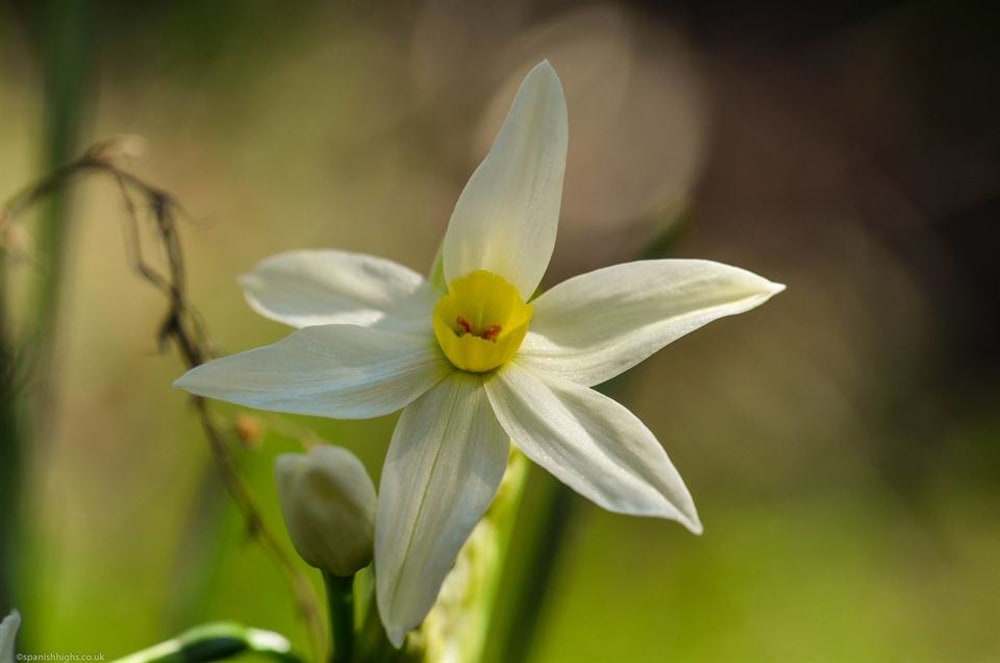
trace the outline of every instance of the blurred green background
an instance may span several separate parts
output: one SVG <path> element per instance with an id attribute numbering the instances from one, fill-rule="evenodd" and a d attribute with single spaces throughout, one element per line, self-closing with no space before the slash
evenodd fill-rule
<path id="1" fill-rule="evenodd" d="M 550 585 L 538 588 L 542 619 L 532 662 L 590 661 L 1000 661 L 1000 324 L 1000 42 L 994 37 L 1000 10 L 940 2 L 804 2 L 792 10 L 774 2 L 465 2 L 450 0 L 380 3 L 10 0 L 0 4 L 0 199 L 13 194 L 50 167 L 53 112 L 78 118 L 74 155 L 94 140 L 126 133 L 145 137 L 146 150 L 134 171 L 177 195 L 189 215 L 181 227 L 193 299 L 219 349 L 233 352 L 278 339 L 286 330 L 253 314 L 243 302 L 235 278 L 266 256 L 290 248 L 333 247 L 381 255 L 426 272 L 461 188 L 486 150 L 524 72 L 549 57 L 564 81 L 570 113 L 570 147 L 560 235 L 546 283 L 633 257 L 666 232 L 669 256 L 720 259 L 788 284 L 788 290 L 758 311 L 722 321 L 677 342 L 632 371 L 619 396 L 658 435 L 694 494 L 707 531 L 695 538 L 673 523 L 611 515 L 576 497 Z M 155 332 L 166 303 L 131 271 L 124 253 L 122 202 L 111 182 L 94 179 L 73 188 L 57 315 L 41 332 L 31 331 L 32 291 L 51 276 L 39 219 L 29 216 L 9 248 L 6 305 L 17 347 L 52 346 L 48 366 L 8 364 L 30 391 L 52 377 L 29 444 L 18 489 L 0 507 L 8 531 L 0 610 L 16 605 L 24 616 L 21 651 L 128 653 L 205 619 L 231 618 L 305 638 L 281 578 L 247 534 L 221 487 L 186 397 L 169 386 L 183 369 L 176 355 L 158 353 Z M 394 419 L 347 423 L 261 415 L 266 438 L 240 459 L 271 525 L 285 538 L 275 502 L 270 460 L 307 428 L 358 453 L 376 478 Z M 75 101 L 51 94 L 53 52 L 74 68 Z"/>

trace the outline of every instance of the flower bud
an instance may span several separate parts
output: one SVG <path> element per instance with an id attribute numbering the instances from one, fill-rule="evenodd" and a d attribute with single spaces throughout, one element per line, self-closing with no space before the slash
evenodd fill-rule
<path id="1" fill-rule="evenodd" d="M 349 577 L 369 564 L 373 557 L 374 524 L 376 509 L 376 493 L 373 483 L 359 459 L 344 448 L 324 445 L 313 448 L 308 454 L 283 454 L 276 459 L 276 476 L 279 501 L 289 535 L 300 556 L 311 565 L 336 576 Z"/>
<path id="2" fill-rule="evenodd" d="M 17 631 L 21 621 L 19 613 L 16 610 L 12 612 L 0 622 L 0 663 L 14 663 L 15 659 L 15 643 Z"/>

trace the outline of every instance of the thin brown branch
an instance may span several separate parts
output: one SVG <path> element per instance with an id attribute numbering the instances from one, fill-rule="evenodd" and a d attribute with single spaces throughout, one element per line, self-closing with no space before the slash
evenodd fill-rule
<path id="1" fill-rule="evenodd" d="M 157 330 L 157 339 L 162 347 L 172 343 L 189 369 L 202 364 L 211 356 L 203 326 L 189 304 L 186 293 L 186 274 L 176 225 L 177 215 L 181 209 L 174 197 L 164 190 L 150 184 L 118 165 L 115 142 L 94 145 L 79 159 L 64 166 L 14 196 L 0 210 L 0 232 L 28 209 L 78 176 L 93 173 L 110 175 L 119 187 L 127 214 L 126 251 L 128 259 L 139 276 L 167 298 L 169 307 Z M 193 396 L 192 401 L 224 486 L 243 516 L 249 537 L 262 546 L 285 577 L 294 596 L 299 613 L 306 624 L 314 652 L 324 652 L 325 639 L 321 612 L 316 594 L 308 579 L 264 521 L 250 489 L 240 474 L 224 429 L 214 421 L 204 398 Z M 140 240 L 144 206 L 137 204 L 137 196 L 148 210 L 167 264 L 167 273 L 163 274 L 143 259 Z"/>

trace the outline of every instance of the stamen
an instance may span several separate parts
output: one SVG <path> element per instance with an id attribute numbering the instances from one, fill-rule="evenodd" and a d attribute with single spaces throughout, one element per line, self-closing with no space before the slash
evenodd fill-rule
<path id="1" fill-rule="evenodd" d="M 481 334 L 481 338 L 492 341 L 496 341 L 502 329 L 501 325 L 497 324 L 492 324 L 485 329 Z"/>
<path id="2" fill-rule="evenodd" d="M 460 337 L 467 333 L 470 334 L 472 333 L 472 327 L 470 323 L 462 316 L 457 316 L 456 322 L 460 329 L 456 334 Z"/>

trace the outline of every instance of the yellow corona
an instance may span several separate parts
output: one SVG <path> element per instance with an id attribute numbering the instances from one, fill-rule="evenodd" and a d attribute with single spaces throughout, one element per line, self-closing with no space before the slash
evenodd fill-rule
<path id="1" fill-rule="evenodd" d="M 433 326 L 436 337 L 444 354 L 453 365 L 460 370 L 477 373 L 488 372 L 504 364 L 516 354 L 526 334 L 532 315 L 532 307 L 522 300 L 516 288 L 501 276 L 484 270 L 478 270 L 450 282 L 447 294 L 438 301 L 433 312 Z"/>

